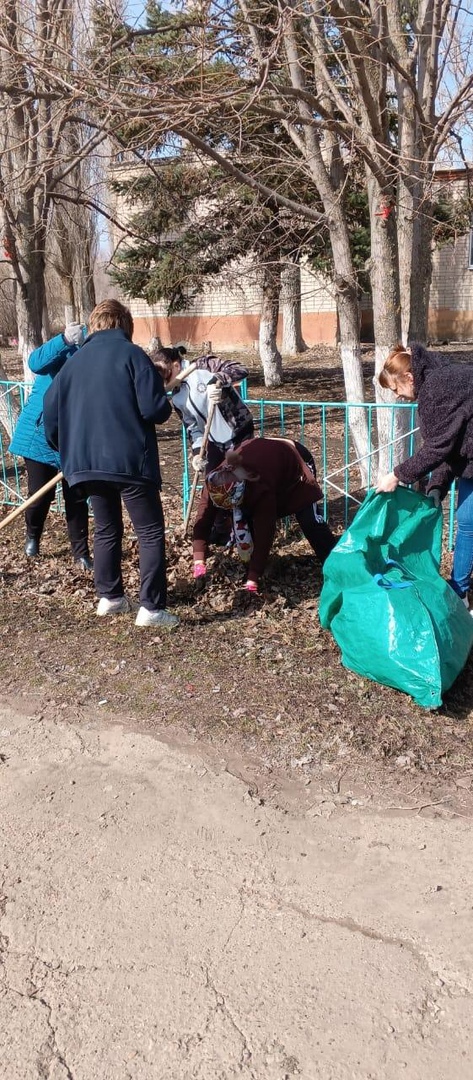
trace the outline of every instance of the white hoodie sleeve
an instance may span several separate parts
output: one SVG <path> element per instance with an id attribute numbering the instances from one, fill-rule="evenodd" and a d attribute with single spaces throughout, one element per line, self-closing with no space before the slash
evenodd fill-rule
<path id="1" fill-rule="evenodd" d="M 177 392 L 173 394 L 172 402 L 180 416 L 189 436 L 193 451 L 198 452 L 202 444 L 203 436 L 208 415 L 208 406 L 207 389 L 208 383 L 214 380 L 214 375 L 206 370 L 198 369 L 190 374 L 182 383 Z M 232 439 L 232 430 L 222 416 L 217 405 L 214 414 L 210 435 L 211 441 L 224 444 Z"/>

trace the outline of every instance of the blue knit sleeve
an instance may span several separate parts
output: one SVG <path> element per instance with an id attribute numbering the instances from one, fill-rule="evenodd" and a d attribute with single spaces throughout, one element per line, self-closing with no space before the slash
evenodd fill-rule
<path id="1" fill-rule="evenodd" d="M 66 343 L 63 334 L 59 334 L 54 337 L 31 353 L 28 360 L 28 365 L 33 374 L 50 375 L 54 375 L 58 372 L 70 355 L 76 351 L 76 347 Z"/>

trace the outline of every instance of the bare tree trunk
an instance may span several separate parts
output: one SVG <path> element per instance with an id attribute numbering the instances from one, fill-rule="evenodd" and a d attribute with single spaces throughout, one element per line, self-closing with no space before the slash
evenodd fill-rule
<path id="1" fill-rule="evenodd" d="M 371 230 L 371 248 L 370 273 L 375 333 L 375 375 L 379 373 L 391 349 L 401 340 L 401 322 L 398 260 L 394 208 L 394 202 L 389 193 L 381 191 L 379 184 L 373 176 L 368 174 L 368 190 Z M 391 409 L 379 409 L 377 426 L 379 451 L 378 458 L 378 468 L 381 473 L 387 472 L 391 465 L 391 442 L 394 464 L 406 457 L 402 442 L 395 441 L 405 428 L 403 411 L 398 409 L 392 425 Z M 392 395 L 381 388 L 375 379 L 376 400 L 381 404 L 392 400 Z"/>
<path id="2" fill-rule="evenodd" d="M 411 276 L 410 316 L 407 341 L 412 342 L 416 341 L 426 343 L 428 336 L 428 317 L 431 279 L 432 275 L 432 243 L 433 229 L 432 206 L 431 201 L 424 197 L 422 201 L 422 206 L 418 208 L 414 224 L 412 244 L 412 264 L 415 269 Z"/>
<path id="3" fill-rule="evenodd" d="M 96 304 L 96 297 L 94 280 L 91 268 L 89 268 L 89 273 L 82 273 L 80 285 L 80 321 L 87 325 L 91 313 Z"/>
<path id="4" fill-rule="evenodd" d="M 259 352 L 264 374 L 264 382 L 266 387 L 276 387 L 282 385 L 283 380 L 282 359 L 276 343 L 278 325 L 280 280 L 280 271 L 275 269 L 274 264 L 263 268 L 262 293 L 262 302 L 259 332 Z"/>
<path id="5" fill-rule="evenodd" d="M 347 401 L 363 404 L 365 399 L 361 361 L 360 334 L 360 312 L 357 281 L 351 253 L 350 240 L 344 205 L 338 187 L 329 176 L 318 145 L 314 142 L 311 160 L 311 170 L 321 198 L 328 221 L 334 268 L 333 278 L 335 289 L 340 338 L 340 349 L 346 396 Z M 362 486 L 367 486 L 369 470 L 367 455 L 370 449 L 367 417 L 365 408 L 348 409 L 347 419 Z"/>
<path id="6" fill-rule="evenodd" d="M 368 178 L 368 189 L 371 227 L 371 250 L 370 277 L 372 293 L 373 314 L 376 336 L 376 373 L 382 367 L 388 352 L 399 342 L 401 332 L 400 311 L 399 278 L 395 224 L 393 210 L 386 219 L 383 215 L 383 208 L 387 202 L 386 195 L 380 191 L 379 184 L 371 174 Z"/>
<path id="7" fill-rule="evenodd" d="M 410 181 L 405 177 L 400 176 L 398 184 L 398 192 L 396 212 L 397 222 L 399 266 L 399 279 L 401 318 L 401 331 L 400 340 L 405 346 L 408 342 L 411 311 L 411 293 L 413 254 L 414 217 L 414 195 Z"/>
<path id="8" fill-rule="evenodd" d="M 405 30 L 403 9 L 397 0 L 388 0 L 386 7 L 389 37 L 399 66 L 395 73 L 398 102 L 398 152 L 399 168 L 397 213 L 402 331 L 402 341 L 427 341 L 428 310 L 432 269 L 432 228 L 431 183 L 434 155 L 428 141 L 438 121 L 437 110 L 439 47 L 449 18 L 451 5 L 440 0 L 423 0 L 417 5 L 416 20 L 416 47 L 414 51 Z M 455 19 L 451 20 L 450 45 L 455 37 Z"/>
<path id="9" fill-rule="evenodd" d="M 344 378 L 346 398 L 349 403 L 364 403 L 364 392 L 359 331 L 360 321 L 356 284 L 336 274 L 334 279 L 337 295 L 337 306 L 340 336 L 340 352 Z M 366 412 L 364 408 L 347 410 L 347 419 L 361 481 L 363 487 L 367 487 L 369 476 L 369 442 Z M 335 259 L 336 242 L 333 255 Z"/>
<path id="10" fill-rule="evenodd" d="M 51 325 L 47 303 L 45 298 L 43 310 L 42 329 L 42 339 L 47 342 L 51 336 Z"/>
<path id="11" fill-rule="evenodd" d="M 414 341 L 427 342 L 428 314 L 432 268 L 432 256 L 433 212 L 427 175 L 419 156 L 422 152 L 417 119 L 408 115 L 408 120 L 403 120 L 400 133 L 403 137 L 400 154 L 403 168 L 398 181 L 397 218 L 397 234 L 398 242 L 402 340 L 404 344 Z"/>
<path id="12" fill-rule="evenodd" d="M 17 0 L 3 0 L 0 42 L 0 104 L 2 115 L 0 130 L 0 211 L 11 272 L 16 284 L 15 293 L 19 346 L 26 373 L 31 378 L 25 364 L 30 353 L 49 333 L 45 276 L 46 244 L 54 230 L 54 215 L 59 199 L 66 199 L 83 223 L 82 233 L 74 236 L 73 248 L 82 266 L 90 251 L 89 211 L 83 211 L 80 205 L 83 188 L 81 169 L 89 136 L 83 133 L 84 121 L 70 112 L 60 96 L 47 85 L 51 72 L 66 74 L 73 70 L 74 12 L 71 4 L 56 4 L 54 0 L 38 0 L 29 8 Z M 32 66 L 37 65 L 37 77 L 32 75 Z"/>
<path id="13" fill-rule="evenodd" d="M 81 322 L 87 323 L 91 313 L 96 304 L 96 297 L 93 273 L 94 257 L 93 247 L 96 234 L 96 225 L 92 218 L 92 215 L 88 214 L 82 225 L 85 243 L 79 270 L 76 276 L 75 288 Z"/>
<path id="14" fill-rule="evenodd" d="M 16 286 L 16 307 L 18 330 L 19 353 L 22 357 L 25 379 L 31 380 L 32 376 L 27 364 L 30 353 L 42 343 L 43 310 L 45 298 L 44 289 L 44 259 L 40 240 L 37 251 L 31 250 L 18 251 L 18 258 L 20 279 Z"/>
<path id="15" fill-rule="evenodd" d="M 286 17 L 284 32 L 284 45 L 292 87 L 304 95 L 298 103 L 299 114 L 304 122 L 302 140 L 291 124 L 287 125 L 286 130 L 295 144 L 303 154 L 307 169 L 319 193 L 329 230 L 334 269 L 334 277 L 339 325 L 341 354 L 347 401 L 364 403 L 364 391 L 361 364 L 360 335 L 360 317 L 356 276 L 351 253 L 349 233 L 343 195 L 346 178 L 344 164 L 337 137 L 328 128 L 324 133 L 324 153 L 321 148 L 320 135 L 313 127 L 313 113 L 304 96 L 307 90 L 304 60 L 300 53 L 300 40 L 295 17 L 290 20 Z M 322 73 L 321 57 L 325 55 L 324 34 L 325 6 L 318 2 L 313 5 L 311 24 L 314 47 L 312 57 L 316 79 L 320 76 L 320 98 L 328 116 L 334 111 Z M 369 448 L 368 427 L 365 409 L 349 409 L 347 419 L 357 461 L 361 459 L 358 466 L 362 484 L 366 485 L 368 474 L 366 458 Z"/>
<path id="16" fill-rule="evenodd" d="M 416 125 L 415 103 L 411 85 L 407 83 L 406 79 L 397 74 L 395 79 L 399 105 L 399 155 L 402 166 L 398 176 L 396 213 L 399 271 L 399 285 L 401 312 L 401 342 L 406 345 L 409 335 L 413 254 L 414 221 L 415 217 Z M 397 9 L 391 4 L 388 8 L 389 27 L 394 46 L 407 71 L 409 64 L 406 43 L 406 38 Z"/>
<path id="17" fill-rule="evenodd" d="M 281 306 L 283 318 L 283 329 L 282 350 L 283 354 L 293 355 L 305 352 L 307 347 L 302 337 L 301 320 L 301 282 L 300 263 L 288 258 L 283 264 L 281 279 Z"/>

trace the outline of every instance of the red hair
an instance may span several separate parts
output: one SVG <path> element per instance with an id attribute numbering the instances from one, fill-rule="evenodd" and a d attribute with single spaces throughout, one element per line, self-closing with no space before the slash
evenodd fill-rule
<path id="1" fill-rule="evenodd" d="M 390 352 L 377 379 L 384 389 L 391 389 L 390 380 L 399 378 L 408 373 L 412 373 L 411 356 L 402 344 L 398 344 Z"/>

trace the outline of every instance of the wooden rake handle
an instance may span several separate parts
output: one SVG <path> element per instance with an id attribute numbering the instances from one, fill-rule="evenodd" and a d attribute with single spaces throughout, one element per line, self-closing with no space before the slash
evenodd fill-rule
<path id="1" fill-rule="evenodd" d="M 58 474 L 39 489 L 0 521 L 0 530 L 4 529 L 23 513 L 26 509 L 37 501 L 48 491 L 63 479 L 63 473 L 58 471 Z M 182 382 L 192 371 L 196 370 L 196 364 L 191 364 L 180 372 L 176 379 L 176 382 Z M 198 481 L 198 473 L 196 478 Z M 213 415 L 213 410 L 210 414 Z"/>
<path id="2" fill-rule="evenodd" d="M 203 439 L 198 459 L 199 464 L 205 457 L 206 451 L 215 409 L 217 404 L 216 402 L 211 402 L 203 435 Z M 197 468 L 196 470 L 187 508 L 184 524 L 184 535 L 186 537 L 198 484 L 200 477 L 200 470 Z"/>
<path id="3" fill-rule="evenodd" d="M 58 474 L 50 480 L 11 512 L 4 518 L 0 522 L 0 530 L 8 526 L 30 506 L 40 499 L 46 492 L 57 485 L 63 478 L 63 473 L 58 471 Z"/>

